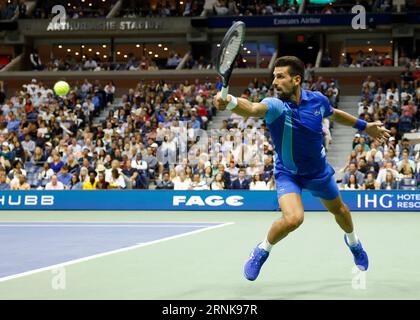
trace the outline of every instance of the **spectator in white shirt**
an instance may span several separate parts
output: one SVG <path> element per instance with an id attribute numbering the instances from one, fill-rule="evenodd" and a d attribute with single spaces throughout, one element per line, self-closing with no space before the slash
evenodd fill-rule
<path id="1" fill-rule="evenodd" d="M 119 173 L 118 169 L 112 169 L 111 172 L 111 177 L 109 181 L 109 186 L 112 190 L 112 188 L 119 189 L 124 189 L 126 188 L 126 184 L 122 174 Z"/>
<path id="2" fill-rule="evenodd" d="M 62 182 L 58 181 L 57 175 L 54 174 L 51 178 L 51 181 L 46 184 L 45 189 L 46 190 L 64 190 L 64 185 Z"/>
<path id="3" fill-rule="evenodd" d="M 77 143 L 77 139 L 73 138 L 72 141 L 71 148 L 72 146 L 72 152 L 74 156 L 78 157 L 79 155 L 82 151 L 82 147 Z"/>
<path id="4" fill-rule="evenodd" d="M 84 63 L 84 69 L 87 70 L 95 70 L 98 66 L 96 61 L 91 57 Z"/>
<path id="5" fill-rule="evenodd" d="M 383 108 L 385 104 L 386 100 L 386 96 L 383 92 L 383 90 L 380 86 L 380 88 L 378 88 L 377 92 L 374 96 L 374 101 L 379 103 L 380 107 Z"/>
<path id="6" fill-rule="evenodd" d="M 117 169 L 120 174 L 122 170 L 120 167 L 120 162 L 117 160 L 112 160 L 111 164 L 111 168 L 106 170 L 105 174 L 106 180 L 107 182 L 111 183 L 112 175 L 112 171 L 113 169 Z"/>
<path id="7" fill-rule="evenodd" d="M 113 103 L 115 91 L 115 87 L 112 81 L 110 81 L 104 88 L 104 89 L 106 96 L 106 102 L 109 103 Z"/>
<path id="8" fill-rule="evenodd" d="M 266 182 L 261 179 L 261 174 L 255 174 L 253 177 L 252 181 L 250 184 L 250 190 L 268 190 L 268 188 Z"/>
<path id="9" fill-rule="evenodd" d="M 204 181 L 198 173 L 197 173 L 193 175 L 193 180 L 190 185 L 190 190 L 208 190 L 209 188 L 205 181 Z"/>
<path id="10" fill-rule="evenodd" d="M 81 87 L 81 93 L 83 97 L 87 97 L 86 96 L 90 91 L 92 87 L 92 85 L 93 84 L 89 83 L 88 79 L 84 79 L 84 82 Z"/>
<path id="11" fill-rule="evenodd" d="M 35 149 L 36 146 L 35 143 L 31 138 L 29 134 L 27 134 L 26 136 L 25 134 L 25 139 L 26 140 L 22 141 L 22 146 L 25 152 L 26 158 L 29 159 L 33 153 Z"/>
<path id="12" fill-rule="evenodd" d="M 182 172 L 179 172 L 177 177 L 173 179 L 174 186 L 174 190 L 188 190 L 190 187 L 191 183 L 191 179 L 186 177 L 185 171 L 180 171 Z"/>
<path id="13" fill-rule="evenodd" d="M 361 186 L 357 183 L 357 179 L 355 175 L 354 174 L 350 174 L 348 183 L 344 185 L 344 190 L 357 190 L 361 188 Z"/>
<path id="14" fill-rule="evenodd" d="M 386 180 L 386 176 L 387 172 L 391 172 L 394 178 L 400 177 L 398 171 L 393 168 L 393 164 L 391 160 L 387 160 L 389 161 L 386 161 L 383 167 L 379 170 L 378 175 L 376 179 L 376 183 L 380 185 Z"/>
<path id="15" fill-rule="evenodd" d="M 131 163 L 131 167 L 137 170 L 146 172 L 148 167 L 147 163 L 146 161 L 142 159 L 142 155 L 139 151 L 139 153 L 137 153 L 134 159 L 132 159 Z"/>
<path id="16" fill-rule="evenodd" d="M 372 114 L 373 112 L 373 107 L 371 103 L 370 105 L 366 99 L 362 101 L 364 102 L 360 102 L 359 104 L 358 111 L 358 115 L 362 115 L 360 114 L 367 112 L 368 114 Z"/>
<path id="17" fill-rule="evenodd" d="M 215 177 L 215 179 L 211 184 L 211 189 L 214 190 L 224 190 L 225 188 L 224 180 L 223 179 L 223 175 L 221 173 L 217 173 Z"/>

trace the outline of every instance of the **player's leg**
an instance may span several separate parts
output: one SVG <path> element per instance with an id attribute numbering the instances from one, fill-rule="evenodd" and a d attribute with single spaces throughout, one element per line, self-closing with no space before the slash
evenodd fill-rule
<path id="1" fill-rule="evenodd" d="M 345 233 L 344 238 L 347 245 L 350 249 L 354 257 L 355 264 L 362 270 L 367 270 L 368 266 L 368 257 L 359 240 L 355 232 L 351 215 L 347 205 L 343 202 L 336 183 L 332 176 L 327 182 L 320 184 L 314 189 L 310 190 L 313 195 L 319 197 L 326 209 L 333 214 L 337 223 Z"/>
<path id="2" fill-rule="evenodd" d="M 244 274 L 247 279 L 253 281 L 258 277 L 261 267 L 267 259 L 271 250 L 272 246 L 288 235 L 291 232 L 297 229 L 303 223 L 304 212 L 300 194 L 302 189 L 292 176 L 283 175 L 276 179 L 277 190 L 280 208 L 283 214 L 282 218 L 273 223 L 265 239 L 258 245 L 254 248 L 244 267 Z"/>
<path id="3" fill-rule="evenodd" d="M 304 217 L 304 210 L 303 205 L 301 199 L 301 195 L 297 193 L 289 193 L 282 196 L 278 199 L 280 208 L 282 212 L 282 217 L 274 222 L 271 227 L 269 231 L 266 239 L 270 245 L 274 245 L 282 239 L 286 237 L 289 233 L 295 230 L 303 223 Z"/>
<path id="4" fill-rule="evenodd" d="M 349 210 L 346 204 L 342 201 L 340 193 L 335 199 L 331 200 L 320 199 L 325 208 L 334 215 L 335 219 L 337 223 L 341 228 L 344 231 L 348 234 L 353 234 L 354 228 L 352 218 Z M 354 233 L 354 237 L 350 236 L 349 239 L 353 244 L 357 243 L 357 237 Z"/>

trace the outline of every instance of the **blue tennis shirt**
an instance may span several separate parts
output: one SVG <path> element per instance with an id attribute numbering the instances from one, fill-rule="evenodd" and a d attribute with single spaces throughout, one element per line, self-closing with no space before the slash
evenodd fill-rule
<path id="1" fill-rule="evenodd" d="M 276 98 L 266 98 L 260 101 L 268 107 L 265 117 L 266 124 L 270 132 L 275 149 L 275 161 L 274 174 L 282 172 L 287 174 L 296 175 L 309 180 L 317 179 L 322 180 L 330 178 L 334 173 L 333 168 L 327 163 L 325 149 L 323 145 L 323 138 L 322 123 L 323 117 L 327 117 L 333 114 L 333 109 L 327 97 L 316 91 L 309 91 L 301 89 L 301 98 L 299 106 L 291 102 L 286 102 Z"/>

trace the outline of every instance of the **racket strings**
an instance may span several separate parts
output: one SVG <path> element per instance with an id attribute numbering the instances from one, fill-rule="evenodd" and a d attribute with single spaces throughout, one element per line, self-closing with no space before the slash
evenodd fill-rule
<path id="1" fill-rule="evenodd" d="M 230 68 L 231 65 L 233 64 L 237 54 L 239 51 L 242 42 L 240 36 L 238 36 L 232 38 L 224 51 L 223 62 L 222 60 L 221 70 L 222 72 Z"/>

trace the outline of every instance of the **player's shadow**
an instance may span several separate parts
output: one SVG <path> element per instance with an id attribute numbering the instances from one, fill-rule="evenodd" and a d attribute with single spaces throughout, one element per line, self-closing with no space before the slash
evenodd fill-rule
<path id="1" fill-rule="evenodd" d="M 313 296 L 319 293 L 320 299 L 332 299 L 337 298 L 337 292 L 341 292 L 345 290 L 351 290 L 351 284 L 348 280 L 338 279 L 332 279 L 324 282 L 318 281 L 294 281 L 280 280 L 275 282 L 265 283 L 261 284 L 261 280 L 256 282 L 250 282 L 244 279 L 244 283 L 238 286 L 234 286 L 222 285 L 218 283 L 213 286 L 207 284 L 204 293 L 202 289 L 191 289 L 183 292 L 178 295 L 178 299 L 185 299 L 185 297 L 201 297 L 205 294 L 205 299 L 222 299 L 245 300 L 273 300 L 312 299 L 318 299 Z"/>
<path id="2" fill-rule="evenodd" d="M 266 283 L 262 286 L 256 286 L 251 288 L 252 284 L 247 284 L 238 289 L 237 294 L 238 295 L 232 299 L 256 299 L 279 300 L 284 300 L 314 298 L 316 299 L 315 295 L 318 294 L 320 299 L 338 298 L 337 296 L 337 292 L 342 292 L 348 290 L 352 290 L 351 285 L 347 279 L 330 279 L 326 281 L 313 280 L 315 281 L 291 281 L 283 280 L 269 283 L 269 284 Z"/>

